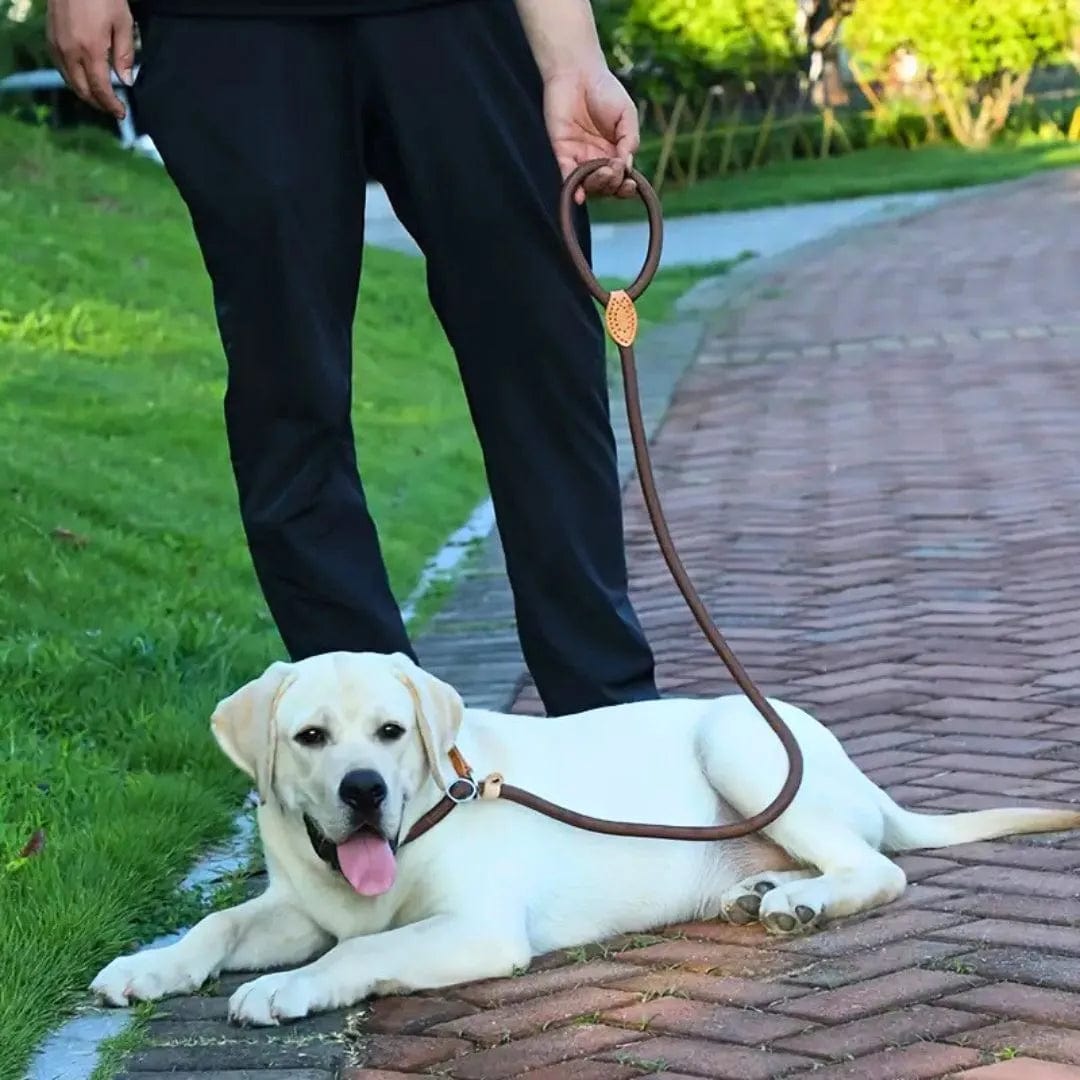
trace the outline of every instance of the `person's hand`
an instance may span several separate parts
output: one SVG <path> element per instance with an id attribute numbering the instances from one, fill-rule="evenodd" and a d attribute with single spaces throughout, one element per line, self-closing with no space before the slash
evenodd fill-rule
<path id="1" fill-rule="evenodd" d="M 47 39 L 53 59 L 68 85 L 79 98 L 91 105 L 120 119 L 126 115 L 125 107 L 113 91 L 109 64 L 126 85 L 131 85 L 134 56 L 134 24 L 126 0 L 49 0 L 47 15 Z"/>
<path id="2" fill-rule="evenodd" d="M 551 75 L 544 83 L 544 110 L 547 129 L 564 180 L 577 167 L 587 161 L 602 157 L 615 159 L 613 167 L 600 168 L 585 181 L 584 187 L 590 193 L 631 197 L 637 188 L 627 174 L 639 144 L 639 125 L 637 111 L 631 98 L 614 74 L 603 65 L 587 69 L 566 71 Z M 587 193 L 579 188 L 575 195 L 576 203 L 584 202 Z"/>

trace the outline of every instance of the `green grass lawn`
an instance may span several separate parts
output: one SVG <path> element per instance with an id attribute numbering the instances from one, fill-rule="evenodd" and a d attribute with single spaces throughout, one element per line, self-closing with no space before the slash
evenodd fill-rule
<path id="1" fill-rule="evenodd" d="M 185 213 L 161 168 L 117 151 L 106 136 L 54 137 L 0 118 L 0 747 L 0 1078 L 19 1078 L 33 1047 L 80 999 L 89 977 L 112 955 L 195 913 L 176 908 L 175 887 L 201 849 L 223 834 L 248 785 L 215 747 L 206 722 L 213 703 L 278 655 L 279 646 L 255 583 L 240 531 L 221 418 L 224 367 L 212 321 L 209 289 Z M 357 330 L 356 426 L 362 466 L 396 592 L 404 597 L 427 559 L 485 493 L 481 465 L 450 351 L 427 304 L 422 265 L 409 257 L 371 250 L 367 257 Z M 644 323 L 664 317 L 676 296 L 712 267 L 660 276 L 640 305 Z M 42 853 L 20 860 L 19 850 L 38 828 L 46 837 Z"/>
<path id="2" fill-rule="evenodd" d="M 214 702 L 278 654 L 278 641 L 263 606 L 242 540 L 220 415 L 224 367 L 211 317 L 209 287 L 182 207 L 162 170 L 95 139 L 82 152 L 61 148 L 41 130 L 0 124 L 0 750 L 0 1077 L 16 1077 L 36 1040 L 72 1005 L 99 963 L 166 920 L 173 887 L 204 844 L 222 833 L 247 786 L 209 738 L 207 718 Z M 406 256 L 371 252 L 357 330 L 356 424 L 367 489 L 382 530 L 391 576 L 399 595 L 408 591 L 425 561 L 484 494 L 481 465 L 450 351 L 426 302 L 422 265 Z M 44 852 L 21 863 L 15 856 L 38 827 L 47 834 Z"/>
<path id="3" fill-rule="evenodd" d="M 958 188 L 1018 178 L 1043 169 L 1080 165 L 1080 143 L 1059 142 L 1019 146 L 1001 146 L 977 152 L 946 144 L 914 150 L 881 147 L 825 159 L 801 160 L 765 166 L 752 172 L 703 181 L 687 188 L 665 187 L 661 193 L 667 217 L 706 212 L 744 210 L 771 206 L 825 201 L 858 196 L 883 195 L 925 190 Z M 642 213 L 633 203 L 611 200 L 597 206 L 596 219 L 619 220 Z"/>

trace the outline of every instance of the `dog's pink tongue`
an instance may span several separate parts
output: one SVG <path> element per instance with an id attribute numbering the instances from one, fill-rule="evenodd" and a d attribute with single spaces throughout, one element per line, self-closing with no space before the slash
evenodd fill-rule
<path id="1" fill-rule="evenodd" d="M 367 896 L 376 896 L 387 892 L 394 883 L 396 872 L 395 858 L 387 841 L 374 835 L 360 834 L 337 846 L 338 861 L 344 875 L 357 893 Z"/>

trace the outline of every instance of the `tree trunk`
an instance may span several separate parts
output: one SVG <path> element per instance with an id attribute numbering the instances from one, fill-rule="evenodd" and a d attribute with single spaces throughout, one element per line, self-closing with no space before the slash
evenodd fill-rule
<path id="1" fill-rule="evenodd" d="M 958 143 L 972 149 L 985 149 L 1006 126 L 1012 107 L 1023 98 L 1030 76 L 1030 71 L 1016 75 L 1005 71 L 995 84 L 990 87 L 980 100 L 977 109 L 973 108 L 969 90 L 963 87 L 945 87 L 932 82 L 934 94 L 940 105 L 951 133 Z"/>

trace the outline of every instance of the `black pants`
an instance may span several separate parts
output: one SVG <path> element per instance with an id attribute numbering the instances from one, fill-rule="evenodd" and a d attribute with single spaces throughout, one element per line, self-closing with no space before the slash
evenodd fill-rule
<path id="1" fill-rule="evenodd" d="M 225 416 L 242 517 L 259 581 L 288 652 L 294 659 L 333 650 L 413 652 L 391 591 L 357 470 L 350 417 L 352 328 L 363 243 L 363 192 L 369 176 L 384 184 L 396 212 L 425 254 L 430 298 L 457 358 L 482 450 L 509 572 L 523 652 L 547 709 L 554 714 L 655 696 L 652 655 L 628 598 L 620 499 L 599 316 L 565 254 L 555 215 L 560 179 L 544 127 L 539 75 L 511 0 L 470 0 L 400 15 L 302 20 L 152 17 L 142 25 L 144 48 L 134 99 L 141 126 L 152 136 L 190 212 L 212 283 L 228 371 Z"/>

